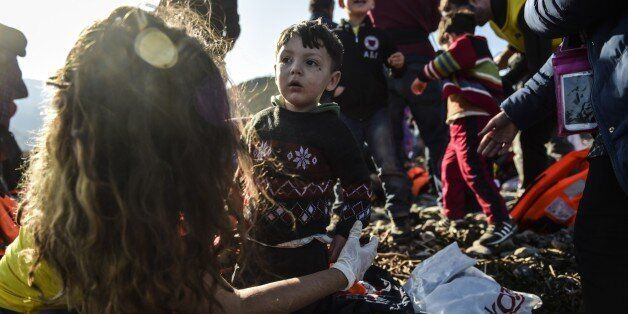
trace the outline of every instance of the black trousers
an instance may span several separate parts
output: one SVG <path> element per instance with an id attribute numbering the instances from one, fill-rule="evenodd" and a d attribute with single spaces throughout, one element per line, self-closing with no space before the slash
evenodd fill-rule
<path id="1" fill-rule="evenodd" d="M 516 156 L 515 160 L 519 173 L 521 187 L 526 188 L 533 182 L 535 178 L 543 172 L 549 166 L 550 162 L 546 145 L 550 140 L 554 132 L 555 117 L 552 116 L 542 120 L 529 129 L 521 132 L 519 139 L 521 154 L 520 156 Z"/>
<path id="2" fill-rule="evenodd" d="M 625 299 L 628 286 L 628 196 L 621 188 L 613 170 L 608 156 L 590 158 L 590 169 L 575 223 L 575 243 L 578 268 L 581 275 L 586 313 L 626 313 Z"/>
<path id="3" fill-rule="evenodd" d="M 560 137 L 556 136 L 556 117 L 551 115 L 537 123 L 532 127 L 520 133 L 519 142 L 521 154 L 515 157 L 515 161 L 519 174 L 520 181 L 523 188 L 527 188 L 542 172 L 546 170 L 553 161 L 550 157 L 550 154 L 554 154 L 563 155 L 573 150 L 573 145 L 564 137 Z M 545 146 L 549 143 L 549 147 Z"/>

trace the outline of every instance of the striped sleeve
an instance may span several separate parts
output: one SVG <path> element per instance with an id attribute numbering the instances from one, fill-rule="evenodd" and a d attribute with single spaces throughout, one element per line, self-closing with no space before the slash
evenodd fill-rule
<path id="1" fill-rule="evenodd" d="M 417 74 L 419 79 L 424 82 L 443 79 L 458 71 L 469 69 L 475 66 L 477 55 L 469 36 L 463 36 L 455 41 L 449 48 L 448 50 L 441 54 L 424 66 L 424 68 Z"/>

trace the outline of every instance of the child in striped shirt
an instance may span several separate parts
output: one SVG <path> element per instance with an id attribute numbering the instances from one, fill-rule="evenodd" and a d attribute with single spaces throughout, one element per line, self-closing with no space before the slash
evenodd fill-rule
<path id="1" fill-rule="evenodd" d="M 443 80 L 443 98 L 447 100 L 447 116 L 446 121 L 450 127 L 450 140 L 442 163 L 443 199 L 443 214 L 449 219 L 460 219 L 466 214 L 465 209 L 465 189 L 470 189 L 489 221 L 489 228 L 479 240 L 480 244 L 487 246 L 495 246 L 509 238 L 516 230 L 516 226 L 512 222 L 503 199 L 493 179 L 491 161 L 476 152 L 481 138 L 477 135 L 495 114 L 499 112 L 498 102 L 503 98 L 502 85 L 497 66 L 493 61 L 487 42 L 484 37 L 474 35 L 476 23 L 473 14 L 467 11 L 457 11 L 444 16 L 438 28 L 439 42 L 447 50 L 438 56 L 417 73 L 417 78 L 412 87 L 415 93 L 421 93 L 427 82 L 434 80 Z"/>

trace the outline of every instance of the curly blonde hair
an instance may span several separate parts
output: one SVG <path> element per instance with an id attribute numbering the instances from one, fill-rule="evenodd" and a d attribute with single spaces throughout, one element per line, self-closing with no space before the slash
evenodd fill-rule
<path id="1" fill-rule="evenodd" d="M 213 296 L 217 285 L 204 282 L 203 277 L 210 274 L 218 283 L 220 277 L 217 257 L 221 252 L 213 243 L 218 236 L 224 242 L 232 238 L 233 231 L 226 212 L 225 199 L 234 178 L 237 130 L 229 120 L 229 103 L 220 70 L 212 60 L 213 48 L 190 36 L 183 27 L 191 26 L 189 17 L 162 7 L 152 14 L 136 8 L 122 7 L 112 12 L 110 16 L 85 30 L 71 51 L 64 66 L 50 83 L 58 87 L 47 114 L 47 121 L 29 163 L 21 209 L 24 224 L 34 231 L 37 262 L 30 273 L 43 261 L 52 266 L 63 279 L 64 294 L 70 307 L 85 312 L 137 312 L 192 311 L 203 302 L 215 303 Z"/>

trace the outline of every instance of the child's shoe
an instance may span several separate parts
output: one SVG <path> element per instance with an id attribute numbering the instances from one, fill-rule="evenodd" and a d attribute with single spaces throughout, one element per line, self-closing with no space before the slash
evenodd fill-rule
<path id="1" fill-rule="evenodd" d="M 487 246 L 494 246 L 499 244 L 505 241 L 511 237 L 515 233 L 517 229 L 517 225 L 510 220 L 501 222 L 489 225 L 486 232 L 482 235 L 478 241 L 480 245 Z"/>

